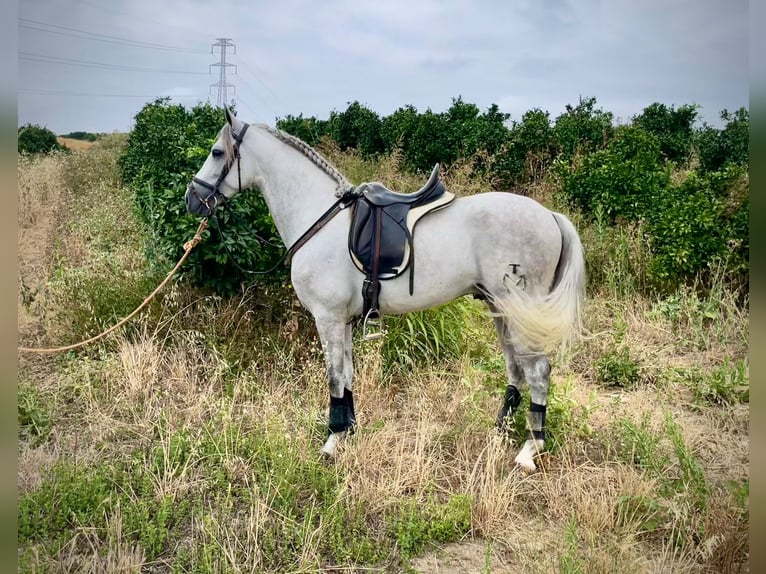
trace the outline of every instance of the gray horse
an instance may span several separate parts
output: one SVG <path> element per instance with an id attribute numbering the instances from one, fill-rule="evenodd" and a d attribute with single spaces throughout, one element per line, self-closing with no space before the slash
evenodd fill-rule
<path id="1" fill-rule="evenodd" d="M 534 456 L 544 448 L 546 407 L 551 365 L 545 354 L 580 337 L 585 276 L 582 246 L 573 224 L 563 215 L 550 211 L 530 198 L 509 193 L 489 192 L 454 200 L 451 206 L 421 218 L 412 242 L 417 258 L 414 293 L 410 294 L 407 276 L 387 280 L 378 297 L 382 314 L 400 314 L 433 307 L 469 293 L 484 298 L 490 309 L 505 358 L 509 384 L 498 416 L 498 427 L 505 428 L 521 401 L 519 388 L 524 379 L 531 391 L 527 439 L 514 461 L 527 471 L 535 471 Z M 188 211 L 203 216 L 211 215 L 217 205 L 244 189 L 257 187 L 264 197 L 284 244 L 292 247 L 335 204 L 341 207 L 314 236 L 292 250 L 291 280 L 299 300 L 315 319 L 326 362 L 330 396 L 329 435 L 321 451 L 332 457 L 338 441 L 356 424 L 353 399 L 352 321 L 363 311 L 362 284 L 366 276 L 354 265 L 348 251 L 350 216 L 339 198 L 354 187 L 314 149 L 298 139 L 265 125 L 250 125 L 226 112 L 226 122 L 206 161 L 188 187 L 185 198 Z"/>

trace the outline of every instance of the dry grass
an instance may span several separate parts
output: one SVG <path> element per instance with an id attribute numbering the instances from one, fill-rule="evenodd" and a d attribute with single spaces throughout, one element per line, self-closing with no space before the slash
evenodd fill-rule
<path id="1" fill-rule="evenodd" d="M 225 301 L 176 287 L 167 294 L 163 308 L 102 345 L 76 356 L 43 361 L 23 358 L 20 376 L 35 391 L 31 414 L 46 411 L 51 429 L 37 442 L 20 438 L 18 488 L 25 497 L 42 491 L 55 466 L 70 462 L 96 473 L 126 465 L 147 484 L 113 485 L 112 496 L 122 496 L 120 506 L 100 513 L 101 526 L 85 522 L 70 528 L 56 553 L 42 540 L 28 540 L 22 546 L 27 570 L 106 572 L 140 571 L 168 572 L 193 566 L 200 571 L 400 571 L 405 565 L 393 521 L 412 500 L 421 509 L 463 496 L 469 501 L 470 528 L 454 542 L 435 548 L 427 542 L 410 565 L 418 572 L 747 572 L 747 508 L 726 490 L 729 483 L 748 484 L 747 404 L 706 405 L 693 401 L 687 379 L 667 376 L 695 366 L 705 371 L 720 367 L 722 355 L 746 360 L 748 315 L 721 291 L 713 301 L 682 293 L 675 299 L 652 300 L 638 295 L 622 298 L 594 292 L 586 314 L 594 337 L 554 363 L 550 424 L 562 445 L 540 459 L 539 472 L 527 476 L 511 464 L 518 445 L 496 435 L 491 425 L 502 395 L 503 368 L 464 358 L 448 365 L 390 373 L 384 367 L 378 343 L 357 342 L 355 392 L 359 429 L 341 445 L 334 465 L 318 459 L 328 407 L 324 368 L 309 318 L 293 310 L 267 325 L 256 311 L 262 303 L 251 293 Z M 46 247 L 56 236 L 67 259 L 93 271 L 93 254 L 103 234 L 85 233 L 87 226 L 72 224 L 63 208 L 47 214 L 50 202 L 66 203 L 67 190 L 55 184 L 71 165 L 57 155 L 20 165 L 19 267 L 44 286 L 52 273 Z M 418 188 L 419 179 L 401 174 L 397 155 L 370 166 L 351 155 L 324 150 L 355 181 L 378 179 L 399 190 Z M 654 474 L 625 455 L 623 424 L 639 427 L 670 458 L 664 475 Z M 639 382 L 623 388 L 604 387 L 593 364 L 621 345 L 638 364 Z M 686 453 L 698 463 L 711 494 L 703 511 L 693 506 L 696 474 L 671 496 L 660 493 L 680 471 Z M 167 502 L 179 511 L 178 522 L 160 527 L 173 536 L 166 540 L 135 526 L 135 509 L 160 507 Z M 446 173 L 455 189 L 475 193 L 468 164 Z M 372 545 L 390 540 L 380 551 L 345 555 L 339 550 L 365 535 Z M 681 430 L 683 448 L 678 455 L 666 429 L 668 412 Z M 55 309 L 20 306 L 20 312 L 32 323 Z M 125 267 L 133 265 L 123 243 L 108 247 Z M 94 194 L 103 193 L 115 181 L 94 175 Z M 336 542 L 339 518 L 353 523 L 342 541 Z M 96 212 L 105 230 L 120 223 Z M 295 487 L 300 492 L 292 504 L 281 499 Z M 481 341 L 496 356 L 495 343 L 487 337 Z M 689 525 L 704 525 L 695 541 Z M 660 512 L 664 521 L 652 526 L 651 519 Z"/>

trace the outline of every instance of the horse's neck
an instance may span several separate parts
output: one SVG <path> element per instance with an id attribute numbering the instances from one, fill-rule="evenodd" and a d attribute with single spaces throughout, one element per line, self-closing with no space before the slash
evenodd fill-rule
<path id="1" fill-rule="evenodd" d="M 262 178 L 258 183 L 267 203 L 274 222 L 286 247 L 292 245 L 337 199 L 334 194 L 337 185 L 333 179 L 301 152 L 281 141 L 263 128 L 257 130 L 258 136 L 253 147 Z"/>

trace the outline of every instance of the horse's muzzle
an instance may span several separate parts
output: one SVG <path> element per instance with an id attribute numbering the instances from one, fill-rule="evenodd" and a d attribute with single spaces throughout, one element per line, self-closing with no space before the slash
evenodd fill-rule
<path id="1" fill-rule="evenodd" d="M 214 209 L 218 202 L 213 193 L 212 192 L 208 198 L 202 198 L 199 194 L 195 186 L 194 182 L 190 182 L 185 193 L 185 204 L 188 211 L 193 214 L 206 217 L 212 215 Z"/>

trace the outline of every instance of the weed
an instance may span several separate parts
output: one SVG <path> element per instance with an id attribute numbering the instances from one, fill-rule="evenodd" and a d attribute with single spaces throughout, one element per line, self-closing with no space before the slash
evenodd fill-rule
<path id="1" fill-rule="evenodd" d="M 414 499 L 404 499 L 389 516 L 388 520 L 390 529 L 395 537 L 397 547 L 404 558 L 409 558 L 421 551 L 428 543 L 443 543 L 457 540 L 471 530 L 471 498 L 464 495 L 452 495 L 446 503 L 440 503 L 429 497 L 424 503 Z"/>
<path id="2" fill-rule="evenodd" d="M 632 388 L 640 382 L 640 372 L 638 363 L 631 357 L 629 348 L 625 345 L 616 350 L 611 350 L 607 352 L 594 362 L 594 367 L 596 374 L 597 383 L 607 386 L 613 386 L 625 388 Z"/>
<path id="3" fill-rule="evenodd" d="M 631 526 L 638 525 L 639 531 L 650 532 L 656 530 L 659 525 L 661 517 L 661 506 L 659 501 L 653 497 L 626 494 L 619 497 L 617 501 L 616 511 L 617 515 L 616 521 L 619 526 Z"/>
<path id="4" fill-rule="evenodd" d="M 586 564 L 583 558 L 580 556 L 578 526 L 576 516 L 572 515 L 566 527 L 565 542 L 564 552 L 559 554 L 560 572 L 564 574 L 583 574 L 586 570 Z"/>
<path id="5" fill-rule="evenodd" d="M 47 404 L 39 391 L 29 384 L 21 383 L 18 388 L 17 401 L 18 425 L 18 434 L 21 439 L 37 445 L 45 441 L 51 429 L 51 407 Z"/>
<path id="6" fill-rule="evenodd" d="M 700 403 L 722 406 L 736 404 L 742 402 L 749 402 L 749 384 L 746 364 L 742 359 L 732 362 L 727 356 L 721 365 L 712 369 L 708 375 L 695 377 L 691 388 L 694 399 Z"/>

